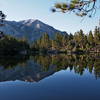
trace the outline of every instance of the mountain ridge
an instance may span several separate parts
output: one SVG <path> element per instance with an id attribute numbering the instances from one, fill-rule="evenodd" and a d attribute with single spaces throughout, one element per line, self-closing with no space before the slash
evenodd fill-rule
<path id="1" fill-rule="evenodd" d="M 55 33 L 59 33 L 63 34 L 66 32 L 63 32 L 59 30 L 58 30 L 53 27 L 49 25 L 44 23 L 41 21 L 37 19 L 27 19 L 29 20 L 15 21 L 11 21 L 5 20 L 4 22 L 4 26 L 0 26 L 0 31 L 3 31 L 4 33 L 5 34 L 13 36 L 17 38 L 24 38 L 28 40 L 28 42 L 33 42 L 38 39 L 45 33 L 47 33 L 50 37 L 51 39 L 55 37 Z"/>

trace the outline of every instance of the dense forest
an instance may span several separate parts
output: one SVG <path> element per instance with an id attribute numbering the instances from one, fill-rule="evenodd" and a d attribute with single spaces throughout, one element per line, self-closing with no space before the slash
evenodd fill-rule
<path id="1" fill-rule="evenodd" d="M 23 39 L 17 39 L 11 36 L 7 35 L 4 35 L 1 31 L 0 36 L 0 55 L 12 55 L 25 54 L 29 51 L 29 47 L 30 48 L 28 43 L 26 43 L 28 42 Z"/>
<path id="2" fill-rule="evenodd" d="M 77 32 L 74 33 L 76 34 L 68 34 L 54 33 L 56 34 L 54 39 L 51 39 L 47 33 L 44 33 L 44 35 L 42 37 L 31 44 L 30 44 L 23 38 L 24 39 L 19 39 L 6 35 L 4 35 L 1 31 L 0 36 L 0 55 L 5 55 L 9 54 L 12 55 L 19 54 L 36 53 L 70 53 L 68 52 L 73 53 L 81 53 L 96 52 L 100 52 L 100 27 L 95 27 L 95 30 L 93 31 L 91 31 L 87 34 L 84 33 L 83 30 L 81 30 Z"/>
<path id="3" fill-rule="evenodd" d="M 74 35 L 72 34 L 65 34 L 63 35 L 59 33 L 56 33 L 55 39 L 50 39 L 48 34 L 45 33 L 41 38 L 33 43 L 32 48 L 32 49 L 37 51 L 37 50 L 41 52 L 41 51 L 48 52 L 76 52 L 76 53 L 80 52 L 84 53 L 82 52 L 99 52 L 100 38 L 100 27 L 95 27 L 95 30 L 93 31 L 91 31 L 87 34 L 84 33 L 83 30 L 81 30 L 77 32 L 76 31 Z"/>

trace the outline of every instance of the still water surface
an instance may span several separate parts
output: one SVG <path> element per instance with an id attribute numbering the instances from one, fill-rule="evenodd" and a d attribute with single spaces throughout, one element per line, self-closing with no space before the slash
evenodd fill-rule
<path id="1" fill-rule="evenodd" d="M 1 58 L 0 63 L 0 100 L 100 100 L 100 59 L 98 55 L 84 55 L 80 56 L 76 55 L 52 55 L 46 56 L 40 55 L 42 56 L 37 55 L 36 56 L 30 57 L 25 57 L 27 56 L 21 57 L 5 57 Z"/>

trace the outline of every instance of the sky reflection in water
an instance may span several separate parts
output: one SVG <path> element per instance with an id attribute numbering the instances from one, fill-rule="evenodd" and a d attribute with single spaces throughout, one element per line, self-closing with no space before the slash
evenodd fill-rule
<path id="1" fill-rule="evenodd" d="M 56 67 L 52 64 L 55 68 L 52 67 L 44 68 L 45 67 L 40 67 L 41 64 L 39 62 L 41 62 L 39 57 L 37 57 L 38 61 L 38 63 L 38 65 L 35 57 L 35 60 L 32 59 L 26 61 L 28 62 L 24 64 L 19 64 L 15 66 L 17 67 L 7 68 L 3 69 L 1 66 L 0 70 L 0 74 L 1 76 L 4 75 L 4 80 L 0 79 L 1 80 L 0 85 L 0 100 L 99 100 L 100 96 L 100 78 L 96 78 L 96 76 L 94 70 L 92 70 L 92 73 L 90 73 L 88 67 L 84 69 L 83 75 L 75 71 L 75 67 L 71 70 L 70 66 L 65 68 L 61 66 L 61 64 L 60 62 L 58 67 L 57 65 Z M 53 62 L 55 63 L 58 59 L 59 58 L 59 60 L 61 56 L 60 56 Z M 43 64 L 48 64 L 47 61 L 43 60 L 46 62 Z M 7 71 L 9 77 L 6 77 Z M 73 63 L 72 61 L 73 57 L 72 59 L 68 59 Z M 77 59 L 73 62 L 77 63 Z M 68 63 L 70 61 L 64 60 Z M 42 61 L 44 57 L 45 58 L 44 56 L 42 59 Z M 27 80 L 24 79 L 26 78 Z M 64 65 L 63 63 L 62 65 Z M 46 67 L 46 65 L 44 66 Z M 2 74 L 1 72 L 2 70 Z M 79 64 L 79 61 L 78 62 Z M 51 66 L 51 63 L 50 65 Z M 22 66 L 23 65 L 23 68 Z M 99 70 L 99 67 L 98 68 Z M 15 81 L 12 81 L 13 80 Z M 28 82 L 25 82 L 26 81 Z"/>

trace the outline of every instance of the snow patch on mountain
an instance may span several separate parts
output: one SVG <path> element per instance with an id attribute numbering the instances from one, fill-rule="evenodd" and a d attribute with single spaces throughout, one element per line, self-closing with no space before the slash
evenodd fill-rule
<path id="1" fill-rule="evenodd" d="M 27 19 L 29 20 L 24 20 L 16 22 L 17 21 L 4 21 L 5 26 L 4 24 L 4 26 L 0 26 L 0 31 L 2 31 L 6 34 L 13 36 L 17 38 L 26 38 L 29 42 L 33 42 L 38 39 L 45 33 L 46 33 L 51 37 L 49 38 L 54 38 L 55 37 L 55 33 L 58 33 L 59 32 L 63 34 L 63 32 L 62 32 L 58 30 L 57 30 L 51 26 L 44 23 L 36 19 L 35 20 L 33 19 Z"/>

